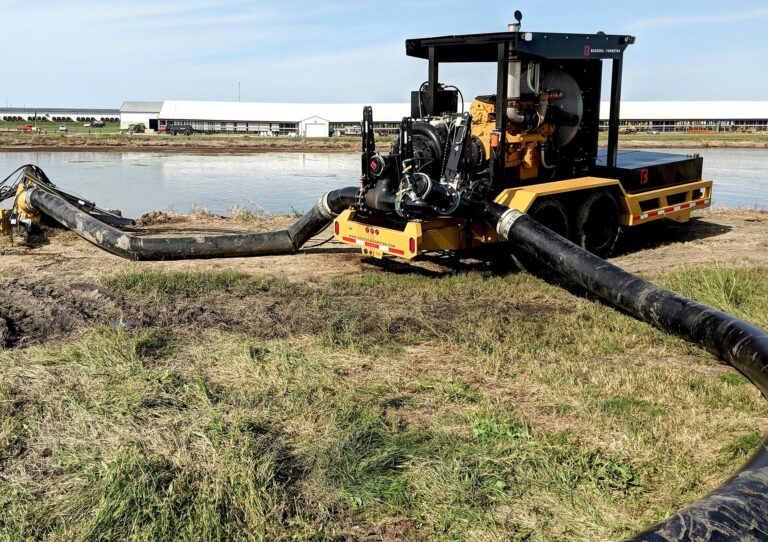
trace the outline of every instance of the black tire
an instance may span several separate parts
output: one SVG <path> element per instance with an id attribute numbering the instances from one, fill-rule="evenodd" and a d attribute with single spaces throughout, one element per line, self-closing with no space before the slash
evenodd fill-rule
<path id="1" fill-rule="evenodd" d="M 565 206 L 560 200 L 548 198 L 539 199 L 532 205 L 527 214 L 541 224 L 558 234 L 569 239 L 569 222 L 567 210 Z"/>
<path id="2" fill-rule="evenodd" d="M 620 210 L 615 198 L 607 191 L 600 190 L 588 193 L 578 206 L 573 226 L 573 241 L 578 245 L 594 254 L 604 258 L 608 256 L 616 243 L 619 233 Z"/>

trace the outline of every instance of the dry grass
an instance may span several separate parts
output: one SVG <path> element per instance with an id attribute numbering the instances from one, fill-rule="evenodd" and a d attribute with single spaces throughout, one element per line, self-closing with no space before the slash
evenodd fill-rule
<path id="1" fill-rule="evenodd" d="M 372 535 L 411 540 L 615 540 L 651 524 L 709 490 L 740 466 L 768 428 L 768 408 L 746 380 L 702 351 L 600 305 L 574 296 L 526 275 L 486 276 L 474 273 L 435 278 L 374 273 L 317 286 L 231 273 L 163 273 L 138 271 L 120 274 L 107 285 L 129 297 L 163 303 L 197 300 L 211 312 L 232 305 L 269 309 L 281 319 L 280 305 L 305 313 L 290 320 L 292 334 L 275 336 L 178 325 L 122 331 L 98 326 L 64 342 L 0 353 L 0 539 L 72 539 L 353 540 Z M 661 279 L 673 288 L 767 326 L 768 275 L 764 271 L 724 269 L 684 271 Z"/>
<path id="2" fill-rule="evenodd" d="M 768 210 L 758 208 L 757 205 L 750 207 L 741 207 L 733 208 L 718 204 L 712 205 L 712 207 L 696 212 L 698 216 L 728 216 L 728 217 L 745 219 L 749 221 L 761 221 L 768 220 Z"/>

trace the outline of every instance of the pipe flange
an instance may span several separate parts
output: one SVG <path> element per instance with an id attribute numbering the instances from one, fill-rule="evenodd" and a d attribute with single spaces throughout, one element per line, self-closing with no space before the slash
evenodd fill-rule
<path id="1" fill-rule="evenodd" d="M 413 178 L 421 178 L 425 180 L 427 187 L 423 194 L 417 195 L 416 196 L 415 189 L 411 188 L 411 192 L 413 193 L 412 199 L 417 200 L 426 200 L 429 194 L 431 193 L 434 182 L 432 180 L 429 176 L 421 172 L 417 172 L 412 175 Z M 410 186 L 413 187 L 412 183 Z"/>
<path id="2" fill-rule="evenodd" d="M 39 211 L 33 203 L 31 199 L 33 194 L 39 190 L 33 186 L 28 185 L 24 185 L 22 193 L 18 195 L 15 201 L 15 210 L 22 215 L 38 216 Z"/>
<path id="3" fill-rule="evenodd" d="M 497 233 L 506 240 L 510 231 L 515 222 L 521 217 L 526 214 L 514 208 L 511 208 L 504 212 L 498 222 L 496 228 Z"/>
<path id="4" fill-rule="evenodd" d="M 450 206 L 444 209 L 438 209 L 439 213 L 445 216 L 452 215 L 459 207 L 461 203 L 461 197 L 457 190 L 453 187 L 449 185 L 445 185 L 447 191 L 451 196 L 453 200 Z"/>
<path id="5" fill-rule="evenodd" d="M 30 210 L 34 209 L 34 205 L 31 203 L 30 199 L 33 193 L 36 190 L 33 186 L 32 188 L 28 188 L 24 190 L 23 205 L 28 209 L 26 210 Z"/>
<path id="6" fill-rule="evenodd" d="M 330 220 L 336 217 L 338 215 L 331 208 L 328 202 L 328 199 L 331 193 L 329 192 L 322 195 L 319 200 L 317 206 L 321 214 L 325 219 Z"/>
<path id="7" fill-rule="evenodd" d="M 396 195 L 395 202 L 395 210 L 398 215 L 403 218 L 407 218 L 406 214 L 402 206 L 403 195 L 404 195 L 402 191 Z"/>

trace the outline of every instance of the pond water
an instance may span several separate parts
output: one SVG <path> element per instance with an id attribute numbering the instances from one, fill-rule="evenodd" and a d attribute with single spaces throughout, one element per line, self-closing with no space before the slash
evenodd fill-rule
<path id="1" fill-rule="evenodd" d="M 102 207 L 122 209 L 124 215 L 136 217 L 153 210 L 171 210 L 186 214 L 195 204 L 217 214 L 226 214 L 232 206 L 239 206 L 279 214 L 308 210 L 324 192 L 335 188 L 357 185 L 360 168 L 359 155 L 355 153 L 265 153 L 241 155 L 221 154 L 185 154 L 118 152 L 2 152 L 0 156 L 0 179 L 22 164 L 33 163 L 41 167 L 55 184 L 64 190 L 94 201 Z M 700 153 L 704 158 L 704 177 L 715 180 L 714 202 L 729 207 L 754 207 L 768 209 L 768 149 L 692 149 L 668 151 L 675 153 Z"/>

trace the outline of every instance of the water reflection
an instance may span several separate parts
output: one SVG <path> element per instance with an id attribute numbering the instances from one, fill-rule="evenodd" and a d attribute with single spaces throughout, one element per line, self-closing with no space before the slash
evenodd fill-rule
<path id="1" fill-rule="evenodd" d="M 359 175 L 359 155 L 354 153 L 266 153 L 242 155 L 96 152 L 9 152 L 0 154 L 0 179 L 23 163 L 37 163 L 59 187 L 98 202 L 100 206 L 121 208 L 126 215 L 137 216 L 152 210 L 173 210 L 186 213 L 196 204 L 214 213 L 225 214 L 235 205 L 263 208 L 275 214 L 308 210 L 321 194 L 335 188 L 357 184 Z M 768 149 L 692 149 L 669 151 L 680 153 L 700 153 L 704 158 L 704 176 L 715 180 L 715 201 L 726 206 L 757 206 L 768 209 Z"/>
<path id="2" fill-rule="evenodd" d="M 288 153 L 268 153 L 244 155 L 201 155 L 153 153 L 86 152 L 80 153 L 12 153 L 0 153 L 0 170 L 9 172 L 24 163 L 34 163 L 40 166 L 59 187 L 94 200 L 101 206 L 121 208 L 126 215 L 137 216 L 151 210 L 173 210 L 186 213 L 196 204 L 214 213 L 224 214 L 234 205 L 264 208 L 275 214 L 308 210 L 326 190 L 358 183 L 359 159 L 357 154 Z"/>

